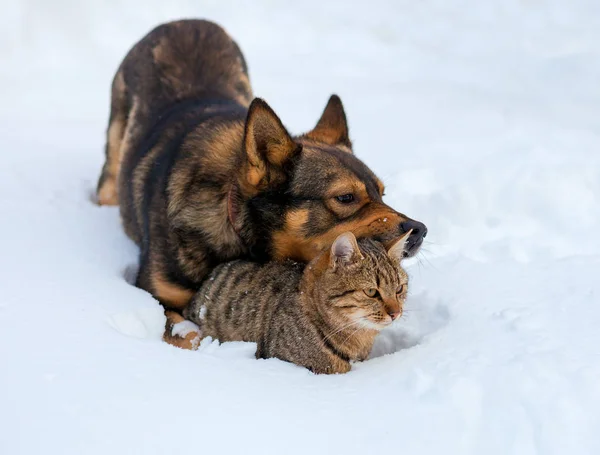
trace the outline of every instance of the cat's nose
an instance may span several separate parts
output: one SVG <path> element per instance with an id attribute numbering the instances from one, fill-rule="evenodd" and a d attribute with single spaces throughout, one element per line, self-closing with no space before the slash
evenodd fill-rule
<path id="1" fill-rule="evenodd" d="M 387 312 L 390 317 L 391 317 L 392 321 L 396 320 L 400 315 L 401 313 L 401 311 L 399 307 L 395 307 L 397 308 L 387 308 Z"/>

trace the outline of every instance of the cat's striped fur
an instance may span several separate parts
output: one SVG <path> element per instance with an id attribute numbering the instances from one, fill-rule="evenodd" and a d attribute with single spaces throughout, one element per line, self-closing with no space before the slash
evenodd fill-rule
<path id="1" fill-rule="evenodd" d="M 358 244 L 350 232 L 338 237 L 331 248 L 306 265 L 290 261 L 261 264 L 240 260 L 220 265 L 210 275 L 184 312 L 184 316 L 199 325 L 202 337 L 210 336 L 221 341 L 251 341 L 257 343 L 256 358 L 276 357 L 305 367 L 316 373 L 343 373 L 349 371 L 351 361 L 364 360 L 370 352 L 376 334 L 400 315 L 406 295 L 408 276 L 400 266 L 404 239 L 400 240 L 387 251 L 381 243 L 368 239 L 361 239 Z"/>

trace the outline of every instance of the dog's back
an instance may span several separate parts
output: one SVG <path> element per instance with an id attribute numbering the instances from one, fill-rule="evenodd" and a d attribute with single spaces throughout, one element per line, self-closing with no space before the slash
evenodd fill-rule
<path id="1" fill-rule="evenodd" d="M 119 193 L 128 190 L 116 182 L 120 178 L 132 178 L 130 167 L 136 164 L 129 157 L 130 152 L 140 146 L 140 142 L 154 129 L 167 110 L 177 110 L 177 105 L 186 101 L 205 102 L 206 106 L 225 100 L 229 100 L 247 108 L 253 97 L 248 76 L 246 62 L 238 46 L 219 25 L 204 20 L 181 20 L 160 25 L 146 35 L 127 54 L 113 80 L 111 98 L 111 110 L 107 134 L 106 161 L 98 185 L 98 198 L 101 205 L 119 205 L 120 201 Z M 126 228 L 130 237 L 139 242 L 139 235 Z M 121 166 L 124 162 L 126 166 L 122 173 Z"/>
<path id="2" fill-rule="evenodd" d="M 146 110 L 150 113 L 163 110 L 173 103 L 187 99 L 200 99 L 221 98 L 234 100 L 248 107 L 252 97 L 245 60 L 238 46 L 221 27 L 211 22 L 202 20 L 183 20 L 158 26 L 133 47 L 123 62 L 122 68 L 130 98 L 137 98 L 142 111 Z"/>

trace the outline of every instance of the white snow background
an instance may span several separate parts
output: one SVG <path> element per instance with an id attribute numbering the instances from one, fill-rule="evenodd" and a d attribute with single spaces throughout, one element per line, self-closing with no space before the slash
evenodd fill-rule
<path id="1" fill-rule="evenodd" d="M 600 3 L 595 0 L 497 0 L 299 1 L 147 1 L 143 2 L 2 1 L 0 11 L 0 454 L 411 454 L 600 454 Z M 331 92 L 343 97 L 357 154 L 387 183 L 387 203 L 428 225 L 428 241 L 419 257 L 406 264 L 412 279 L 406 315 L 380 336 L 371 360 L 356 365 L 347 375 L 319 376 L 281 360 L 254 360 L 254 344 L 205 342 L 196 353 L 177 349 L 160 342 L 165 317 L 154 298 L 124 281 L 123 271 L 137 260 L 137 249 L 121 231 L 117 209 L 94 206 L 89 200 L 102 164 L 111 78 L 128 48 L 159 22 L 182 17 L 205 17 L 221 23 L 239 43 L 247 58 L 255 94 L 266 99 L 295 134 L 313 127 Z"/>

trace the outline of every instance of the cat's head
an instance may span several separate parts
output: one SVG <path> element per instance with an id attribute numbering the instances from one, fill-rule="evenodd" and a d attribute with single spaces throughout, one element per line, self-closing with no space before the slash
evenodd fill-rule
<path id="1" fill-rule="evenodd" d="M 407 294 L 408 276 L 401 266 L 404 244 L 411 232 L 408 232 L 387 250 L 382 244 L 371 239 L 360 239 L 358 243 L 353 233 L 347 232 L 337 237 L 330 249 L 311 262 L 305 272 L 306 281 L 312 289 L 311 293 L 317 302 L 318 310 L 324 318 L 341 323 L 346 322 L 356 327 L 380 330 L 402 315 L 403 307 Z"/>

